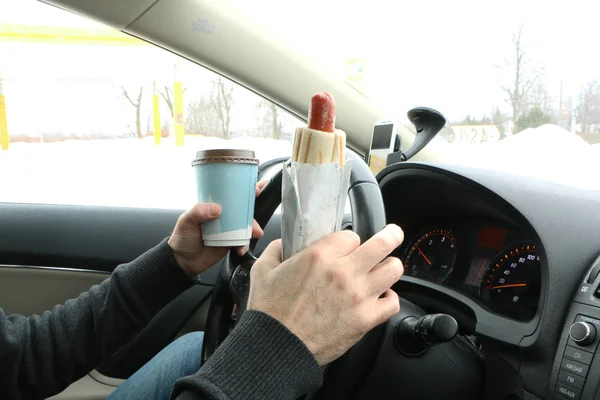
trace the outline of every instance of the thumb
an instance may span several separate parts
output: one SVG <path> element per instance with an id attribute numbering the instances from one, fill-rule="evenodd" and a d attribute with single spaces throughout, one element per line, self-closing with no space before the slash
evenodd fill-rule
<path id="1" fill-rule="evenodd" d="M 221 208 L 219 204 L 211 203 L 198 203 L 192 207 L 189 211 L 189 215 L 191 220 L 190 222 L 195 224 L 200 223 L 208 222 L 213 220 L 217 218 L 221 215 Z"/>
<path id="2" fill-rule="evenodd" d="M 175 233 L 186 235 L 198 232 L 200 227 L 198 226 L 202 223 L 207 222 L 218 218 L 221 213 L 221 208 L 219 204 L 205 203 L 198 203 L 190 209 L 180 216 L 175 227 L 174 232 Z"/>

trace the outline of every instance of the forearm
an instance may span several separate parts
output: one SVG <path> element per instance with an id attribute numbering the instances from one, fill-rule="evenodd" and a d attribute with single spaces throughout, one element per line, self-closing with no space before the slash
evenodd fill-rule
<path id="1" fill-rule="evenodd" d="M 6 316 L 0 309 L 0 398 L 27 399 L 43 398 L 61 391 L 72 382 L 80 378 L 99 364 L 102 360 L 116 351 L 145 326 L 164 305 L 191 286 L 192 282 L 177 265 L 167 244 L 163 242 L 130 263 L 118 267 L 108 279 L 79 296 L 42 314 L 29 317 L 17 315 Z"/>
<path id="2" fill-rule="evenodd" d="M 318 388 L 322 382 L 322 370 L 308 349 L 297 337 L 278 321 L 259 311 L 246 311 L 240 320 L 238 325 L 197 374 L 178 380 L 174 387 L 172 399 L 181 400 L 200 400 L 275 399 L 279 400 L 294 399 Z"/>

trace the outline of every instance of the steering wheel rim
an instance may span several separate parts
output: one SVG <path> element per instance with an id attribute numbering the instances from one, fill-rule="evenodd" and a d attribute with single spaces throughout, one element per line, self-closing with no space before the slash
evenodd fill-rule
<path id="1" fill-rule="evenodd" d="M 347 155 L 352 158 L 352 168 L 348 192 L 353 218 L 352 225 L 353 229 L 359 236 L 363 243 L 385 226 L 386 222 L 385 210 L 382 195 L 375 177 L 361 157 L 348 149 Z M 228 335 L 231 319 L 231 314 L 234 304 L 234 296 L 231 291 L 231 281 L 235 271 L 243 265 L 251 265 L 256 259 L 252 253 L 258 241 L 252 240 L 250 246 L 250 251 L 242 258 L 231 252 L 224 261 L 220 271 L 214 288 L 206 324 L 202 352 L 202 362 L 205 363 Z M 260 226 L 264 229 L 273 214 L 281 202 L 281 193 L 282 171 L 274 175 L 256 200 L 254 215 Z M 372 340 L 379 335 L 376 329 L 363 338 Z"/>

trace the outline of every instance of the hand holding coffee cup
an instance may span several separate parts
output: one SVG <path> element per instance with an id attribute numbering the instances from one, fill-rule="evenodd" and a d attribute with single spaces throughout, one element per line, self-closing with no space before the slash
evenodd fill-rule
<path id="1" fill-rule="evenodd" d="M 189 275 L 194 276 L 201 273 L 216 263 L 226 255 L 230 247 L 209 247 L 204 245 L 202 238 L 202 224 L 212 221 L 220 217 L 222 210 L 221 205 L 214 203 L 198 203 L 180 216 L 168 242 L 179 265 Z M 255 220 L 253 221 L 252 230 L 252 237 L 258 239 L 263 236 L 263 231 Z M 267 180 L 256 183 L 255 197 L 259 196 L 262 190 L 266 186 Z M 241 256 L 248 250 L 247 246 L 242 247 L 236 247 L 235 251 Z"/>
<path id="2" fill-rule="evenodd" d="M 198 151 L 192 165 L 195 169 L 198 203 L 215 203 L 220 205 L 221 213 L 219 217 L 211 221 L 203 222 L 202 227 L 203 245 L 213 247 L 224 247 L 245 246 L 249 245 L 252 235 L 253 214 L 254 210 L 258 162 L 253 151 L 249 150 L 218 149 Z"/>

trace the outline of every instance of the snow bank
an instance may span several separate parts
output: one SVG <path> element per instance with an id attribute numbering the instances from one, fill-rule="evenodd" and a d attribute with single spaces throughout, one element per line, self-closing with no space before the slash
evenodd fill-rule
<path id="1" fill-rule="evenodd" d="M 13 143 L 8 151 L 0 152 L 0 201 L 33 203 L 144 207 L 151 208 L 186 209 L 196 201 L 193 170 L 190 165 L 197 150 L 213 148 L 252 148 L 261 162 L 291 154 L 291 142 L 245 136 L 225 141 L 219 138 L 186 136 L 184 147 L 175 146 L 172 138 L 162 139 L 161 145 L 154 145 L 152 136 L 143 140 L 133 139 L 79 140 L 54 143 Z M 554 125 L 545 125 L 536 129 L 530 129 L 495 143 L 465 146 L 445 146 L 445 161 L 527 175 L 589 189 L 600 190 L 600 145 L 589 145 L 577 136 Z"/>
<path id="2" fill-rule="evenodd" d="M 591 145 L 576 135 L 556 125 L 547 124 L 534 129 L 527 129 L 515 135 L 506 138 L 498 142 L 461 148 L 460 156 L 453 160 L 453 162 L 520 174 L 557 182 L 572 186 L 593 190 L 600 190 L 600 145 Z"/>
<path id="3" fill-rule="evenodd" d="M 164 139 L 160 145 L 154 145 L 153 138 L 108 140 L 79 140 L 45 144 L 33 143 L 13 143 L 8 151 L 0 152 L 0 201 L 33 203 L 144 207 L 153 208 L 186 209 L 196 201 L 193 170 L 191 164 L 197 150 L 215 148 L 246 148 L 255 150 L 257 157 L 263 161 L 291 154 L 291 142 L 263 138 L 243 137 L 230 140 L 208 137 L 195 137 L 187 136 L 183 147 L 176 147 L 172 139 Z"/>

